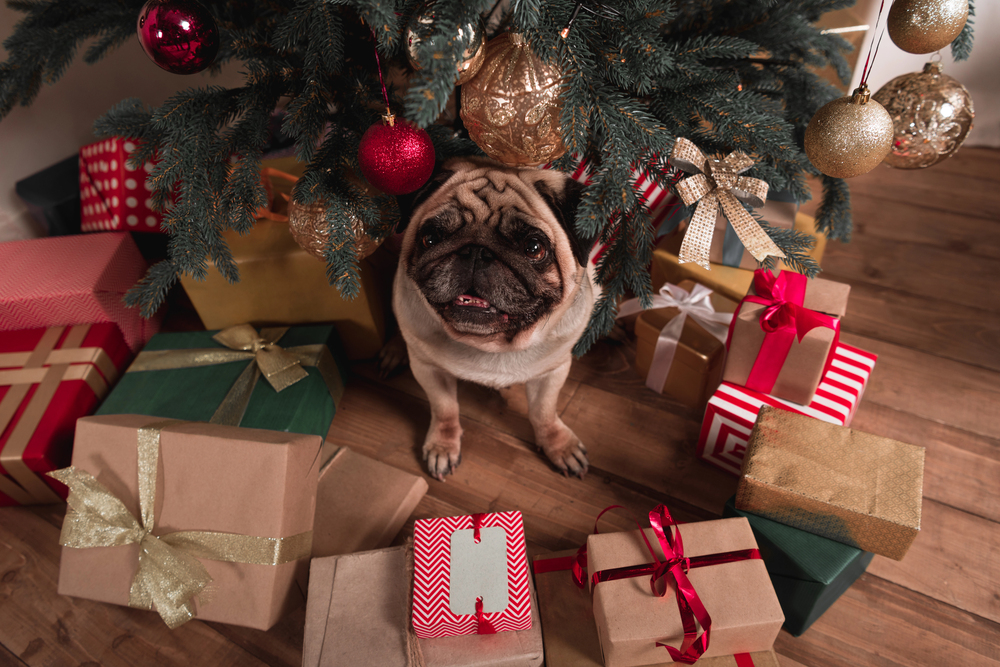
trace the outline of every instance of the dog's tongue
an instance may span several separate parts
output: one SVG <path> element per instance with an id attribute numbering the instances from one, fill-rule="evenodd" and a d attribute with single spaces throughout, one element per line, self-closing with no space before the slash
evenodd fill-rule
<path id="1" fill-rule="evenodd" d="M 455 305 L 473 307 L 481 308 L 485 309 L 490 307 L 490 303 L 477 297 L 463 294 L 456 298 L 454 302 Z"/>

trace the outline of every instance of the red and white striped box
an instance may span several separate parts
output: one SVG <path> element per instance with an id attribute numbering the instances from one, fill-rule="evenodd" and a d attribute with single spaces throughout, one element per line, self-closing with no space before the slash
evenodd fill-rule
<path id="1" fill-rule="evenodd" d="M 814 397 L 808 405 L 801 405 L 751 390 L 745 387 L 723 382 L 708 402 L 697 446 L 698 457 L 734 475 L 740 474 L 748 440 L 760 409 L 766 404 L 842 426 L 850 425 L 877 359 L 876 355 L 839 342 L 835 350 L 829 367 L 824 374 Z"/>
<path id="2" fill-rule="evenodd" d="M 418 520 L 414 524 L 414 582 L 412 621 L 416 636 L 424 638 L 525 630 L 531 628 L 531 607 L 528 570 L 522 516 L 518 511 Z"/>
<path id="3" fill-rule="evenodd" d="M 135 150 L 136 144 L 133 140 L 113 137 L 81 147 L 79 155 L 81 208 L 81 231 L 86 232 L 116 230 L 127 230 L 141 232 L 163 232 L 161 225 L 162 213 L 153 209 L 150 190 L 146 181 L 148 174 L 152 171 L 154 162 L 147 162 L 137 169 L 131 169 L 127 163 L 129 155 Z"/>

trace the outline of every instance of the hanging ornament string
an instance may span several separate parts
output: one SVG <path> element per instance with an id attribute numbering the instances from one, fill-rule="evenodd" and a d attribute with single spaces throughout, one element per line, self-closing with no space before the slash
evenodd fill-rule
<path id="1" fill-rule="evenodd" d="M 386 108 L 386 115 L 389 119 L 388 121 L 391 127 L 393 124 L 393 118 L 390 107 L 386 88 L 383 77 L 377 46 L 377 37 L 373 30 L 372 32 L 373 40 L 375 40 L 374 52 L 380 84 Z"/>
<path id="2" fill-rule="evenodd" d="M 866 87 L 868 76 L 870 74 L 869 65 L 873 66 L 885 28 L 883 27 L 882 32 L 879 33 L 877 40 L 873 39 L 869 46 L 869 50 L 866 59 L 859 87 Z M 876 21 L 875 27 L 873 33 L 878 32 L 878 28 L 884 7 L 885 0 L 881 0 L 880 6 Z M 872 51 L 874 45 L 874 56 Z"/>

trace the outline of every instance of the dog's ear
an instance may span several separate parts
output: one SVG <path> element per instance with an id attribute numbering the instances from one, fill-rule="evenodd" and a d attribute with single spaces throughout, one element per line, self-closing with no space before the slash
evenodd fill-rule
<path id="1" fill-rule="evenodd" d="M 429 180 L 415 192 L 396 197 L 400 212 L 400 220 L 396 229 L 397 233 L 403 232 L 409 224 L 413 212 L 451 177 L 456 172 L 442 169 L 439 162 L 435 167 L 435 171 Z"/>
<path id="2" fill-rule="evenodd" d="M 546 177 L 538 179 L 534 183 L 535 189 L 550 208 L 568 236 L 574 256 L 581 266 L 585 267 L 594 238 L 588 238 L 578 232 L 576 221 L 576 213 L 581 199 L 584 186 L 570 176 L 556 172 L 543 172 Z"/>

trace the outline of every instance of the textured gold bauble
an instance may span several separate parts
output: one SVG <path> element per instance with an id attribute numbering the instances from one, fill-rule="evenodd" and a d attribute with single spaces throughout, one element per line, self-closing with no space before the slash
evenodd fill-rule
<path id="1" fill-rule="evenodd" d="M 942 73 L 942 65 L 938 62 L 926 63 L 922 72 L 903 75 L 887 83 L 872 97 L 884 106 L 893 121 L 894 135 L 892 149 L 883 162 L 893 167 L 907 169 L 927 168 L 946 159 L 955 153 L 965 140 L 973 124 L 974 114 L 973 100 L 964 86 L 955 79 Z"/>
<path id="2" fill-rule="evenodd" d="M 325 252 L 329 235 L 326 217 L 328 207 L 323 199 L 317 199 L 314 203 L 306 205 L 293 200 L 288 203 L 289 228 L 294 239 L 301 247 L 311 254 L 325 261 Z M 359 260 L 366 257 L 375 251 L 380 244 L 367 235 L 363 222 L 356 216 L 350 215 L 350 230 Z"/>
<path id="3" fill-rule="evenodd" d="M 491 158 L 511 166 L 535 166 L 554 160 L 567 151 L 561 139 L 560 116 L 563 104 L 558 90 L 562 72 L 539 59 L 518 33 L 503 33 L 487 43 L 486 59 L 478 74 L 461 88 L 461 116 L 471 139 Z"/>
<path id="4" fill-rule="evenodd" d="M 880 163 L 891 149 L 893 137 L 893 124 L 888 112 L 877 102 L 871 100 L 867 86 L 855 90 L 852 96 L 836 99 L 822 107 L 811 120 L 805 133 L 804 146 L 806 154 L 814 166 L 824 174 L 838 178 L 848 178 L 867 173 Z"/>
<path id="5" fill-rule="evenodd" d="M 962 31 L 968 18 L 968 0 L 895 0 L 888 13 L 886 26 L 891 39 L 901 49 L 912 54 L 923 54 L 932 53 L 948 46 Z"/>
<path id="6" fill-rule="evenodd" d="M 474 22 L 464 24 L 458 28 L 456 37 L 460 39 L 471 36 L 468 48 L 463 52 L 461 61 L 455 65 L 459 74 L 456 85 L 462 85 L 471 79 L 480 69 L 485 59 L 486 51 L 485 28 L 481 20 L 477 18 Z M 412 67 L 419 71 L 422 67 L 417 58 L 417 48 L 423 39 L 431 34 L 436 20 L 434 13 L 429 7 L 425 7 L 413 16 L 406 30 L 406 39 L 408 59 Z"/>

